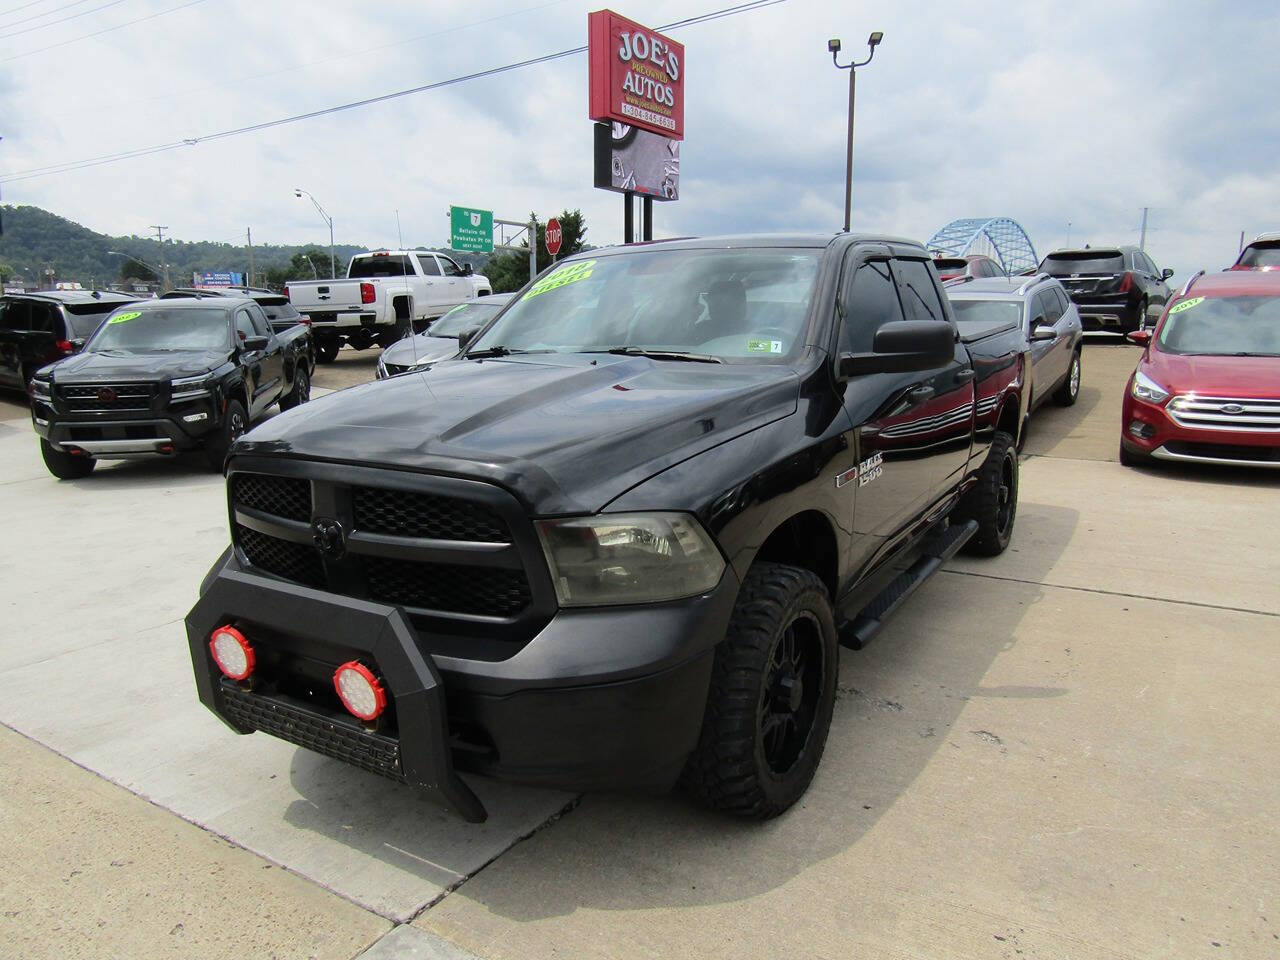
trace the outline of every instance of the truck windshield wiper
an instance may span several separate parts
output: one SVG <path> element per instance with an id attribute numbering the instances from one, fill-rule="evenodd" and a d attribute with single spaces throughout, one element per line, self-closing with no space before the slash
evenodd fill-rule
<path id="1" fill-rule="evenodd" d="M 510 348 L 500 345 L 495 346 L 464 354 L 463 359 L 478 359 L 516 355 L 522 355 L 540 353 L 553 353 L 551 349 L 531 350 L 516 348 Z"/>
<path id="2" fill-rule="evenodd" d="M 715 356 L 681 351 L 648 348 L 632 346 L 611 348 L 603 351 L 586 351 L 590 352 L 603 352 L 614 355 L 637 356 L 642 356 L 654 359 L 723 364 L 723 359 Z"/>

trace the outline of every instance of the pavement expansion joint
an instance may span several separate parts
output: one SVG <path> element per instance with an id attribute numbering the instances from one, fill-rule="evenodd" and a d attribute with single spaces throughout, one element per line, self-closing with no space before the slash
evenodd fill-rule
<path id="1" fill-rule="evenodd" d="M 543 830 L 548 828 L 578 807 L 585 795 L 579 794 L 571 799 L 562 807 L 532 829 L 518 836 L 474 870 L 445 887 L 440 893 L 426 902 L 404 922 L 411 924 L 497 860 L 518 845 L 524 842 Z"/>
<path id="2" fill-rule="evenodd" d="M 957 575 L 1066 590 L 1162 603 L 1167 603 L 1216 610 L 1276 618 L 1280 618 L 1280 613 L 1276 612 L 1172 598 L 1135 594 L 1126 592 L 1054 583 L 954 569 L 945 569 L 940 572 Z"/>

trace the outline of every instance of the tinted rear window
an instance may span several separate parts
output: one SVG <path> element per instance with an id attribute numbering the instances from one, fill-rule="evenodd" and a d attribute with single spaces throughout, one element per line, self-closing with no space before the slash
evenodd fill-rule
<path id="1" fill-rule="evenodd" d="M 271 302 L 257 301 L 269 321 L 275 322 L 296 320 L 300 315 L 291 302 L 283 299 L 277 302 Z"/>
<path id="2" fill-rule="evenodd" d="M 1280 240 L 1252 244 L 1243 251 L 1238 262 L 1239 266 L 1254 267 L 1269 267 L 1280 266 Z"/>
<path id="3" fill-rule="evenodd" d="M 349 278 L 397 277 L 415 274 L 408 262 L 408 258 L 403 256 L 373 256 L 353 261 L 350 267 Z"/>
<path id="4" fill-rule="evenodd" d="M 933 262 L 935 267 L 939 274 L 952 273 L 965 273 L 968 267 L 968 261 L 962 258 L 935 258 Z"/>
<path id="5" fill-rule="evenodd" d="M 1109 274 L 1124 272 L 1124 258 L 1119 250 L 1089 250 L 1058 253 L 1047 256 L 1041 265 L 1041 270 L 1055 276 L 1068 276 L 1072 274 Z"/>

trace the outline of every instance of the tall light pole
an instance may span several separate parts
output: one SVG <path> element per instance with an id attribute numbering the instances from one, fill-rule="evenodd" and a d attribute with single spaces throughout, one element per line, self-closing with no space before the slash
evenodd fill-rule
<path id="1" fill-rule="evenodd" d="M 300 188 L 295 188 L 295 197 L 301 198 L 305 195 L 313 204 L 322 217 L 329 226 L 330 238 L 331 272 L 331 278 L 336 279 L 336 259 L 334 251 L 334 241 L 333 220 L 322 207 L 316 199 L 311 193 Z"/>
<path id="2" fill-rule="evenodd" d="M 867 42 L 871 52 L 865 61 L 839 65 L 837 57 L 842 45 L 840 39 L 831 39 L 828 43 L 828 49 L 832 56 L 833 64 L 839 69 L 849 70 L 848 118 L 844 231 L 849 233 L 851 222 L 851 194 L 854 118 L 856 69 L 870 63 L 874 55 L 874 51 L 884 37 L 881 31 L 871 32 Z"/>

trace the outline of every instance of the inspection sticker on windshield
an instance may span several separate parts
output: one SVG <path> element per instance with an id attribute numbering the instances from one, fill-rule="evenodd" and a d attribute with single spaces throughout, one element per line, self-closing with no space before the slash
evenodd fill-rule
<path id="1" fill-rule="evenodd" d="M 749 339 L 747 343 L 747 351 L 752 352 L 778 354 L 781 354 L 783 345 L 781 340 L 755 339 Z"/>
<path id="2" fill-rule="evenodd" d="M 555 271 L 535 283 L 528 292 L 527 296 L 531 297 L 586 279 L 592 275 L 592 269 L 597 261 L 589 260 L 570 265 Z"/>
<path id="3" fill-rule="evenodd" d="M 1205 297 L 1196 297 L 1181 302 L 1172 307 L 1169 311 L 1170 315 L 1178 313 L 1191 308 L 1203 302 Z"/>
<path id="4" fill-rule="evenodd" d="M 117 324 L 126 322 L 136 318 L 142 315 L 140 311 L 132 311 L 123 313 L 111 318 L 108 322 L 110 324 Z"/>

